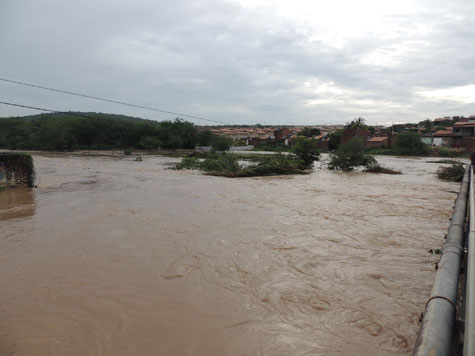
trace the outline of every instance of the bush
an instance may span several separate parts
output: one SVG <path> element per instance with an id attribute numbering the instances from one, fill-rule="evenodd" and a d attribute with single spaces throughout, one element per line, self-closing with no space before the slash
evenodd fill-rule
<path id="1" fill-rule="evenodd" d="M 398 174 L 402 174 L 402 172 L 401 171 L 397 171 L 392 169 L 381 166 L 378 162 L 372 162 L 374 163 L 370 163 L 364 170 L 364 172 L 372 173 L 387 174 L 393 174 L 397 175 Z"/>
<path id="2" fill-rule="evenodd" d="M 445 147 L 441 146 L 431 147 L 430 152 L 431 156 L 442 157 L 448 157 L 446 158 L 453 157 L 462 157 L 466 155 L 463 149 L 451 149 L 447 147 Z"/>
<path id="3" fill-rule="evenodd" d="M 207 151 L 202 152 L 200 151 L 193 151 L 193 152 L 188 154 L 186 157 L 202 158 L 205 159 L 209 158 L 213 158 L 215 159 L 219 157 L 219 154 L 215 152 Z"/>
<path id="4" fill-rule="evenodd" d="M 254 150 L 261 151 L 277 152 L 281 152 L 290 151 L 291 147 L 284 144 L 285 143 L 277 142 L 264 142 L 254 147 Z"/>
<path id="5" fill-rule="evenodd" d="M 314 161 L 319 159 L 320 152 L 317 147 L 317 142 L 313 139 L 301 136 L 303 137 L 297 137 L 296 142 L 292 149 L 292 153 L 293 153 L 301 160 L 302 160 L 306 168 L 312 167 Z"/>
<path id="6" fill-rule="evenodd" d="M 247 145 L 246 141 L 241 139 L 242 140 L 235 141 L 233 144 L 233 146 L 247 146 Z"/>
<path id="7" fill-rule="evenodd" d="M 432 152 L 434 153 L 436 152 L 439 157 L 451 157 L 451 153 L 449 148 L 445 147 L 437 147 L 437 150 L 433 149 Z"/>
<path id="8" fill-rule="evenodd" d="M 276 154 L 267 158 L 256 165 L 250 166 L 241 170 L 239 173 L 239 177 L 260 176 L 276 175 L 295 174 L 303 173 L 306 166 L 301 160 L 280 154 Z"/>
<path id="9" fill-rule="evenodd" d="M 305 164 L 300 160 L 289 156 L 285 156 L 281 154 L 277 154 L 273 156 L 267 157 L 256 165 L 251 166 L 234 171 L 222 171 L 220 172 L 214 171 L 210 174 L 228 177 L 245 177 L 268 176 L 291 174 L 303 174 L 308 172 L 305 169 Z"/>
<path id="10" fill-rule="evenodd" d="M 365 154 L 365 147 L 363 141 L 359 139 L 355 138 L 345 144 L 340 145 L 336 151 L 331 155 L 331 159 L 328 168 L 331 169 L 335 169 L 339 170 L 350 171 L 359 166 L 369 167 L 378 163 L 372 156 Z"/>
<path id="11" fill-rule="evenodd" d="M 305 170 L 306 166 L 302 160 L 289 156 L 285 156 L 281 154 L 277 154 L 270 156 L 264 156 L 259 159 L 259 163 L 245 168 L 241 167 L 238 162 L 238 156 L 234 154 L 223 154 L 215 158 L 208 158 L 201 162 L 197 157 L 185 157 L 180 163 L 176 165 L 176 169 L 200 169 L 211 175 L 215 175 L 229 177 L 241 177 L 264 176 L 274 175 L 297 174 L 307 173 Z"/>
<path id="12" fill-rule="evenodd" d="M 439 179 L 456 182 L 462 182 L 464 176 L 465 170 L 464 166 L 462 163 L 456 162 L 458 163 L 452 163 L 452 165 L 447 167 L 440 167 L 437 171 L 436 173 Z"/>
<path id="13" fill-rule="evenodd" d="M 237 157 L 232 154 L 221 154 L 218 158 L 214 159 L 210 158 L 211 159 L 205 159 L 200 165 L 200 169 L 208 172 L 212 171 L 217 172 L 227 171 L 234 172 L 239 170 L 240 168 Z"/>
<path id="14" fill-rule="evenodd" d="M 441 160 L 430 161 L 426 161 L 426 163 L 435 163 L 448 164 L 459 163 L 461 162 L 451 159 L 439 159 Z"/>
<path id="15" fill-rule="evenodd" d="M 394 153 L 392 149 L 388 148 L 371 148 L 366 150 L 366 154 L 373 155 L 393 155 Z"/>
<path id="16" fill-rule="evenodd" d="M 176 169 L 199 169 L 200 167 L 200 162 L 198 158 L 192 157 L 184 157 L 181 162 L 176 165 Z"/>
<path id="17" fill-rule="evenodd" d="M 426 155 L 430 152 L 428 146 L 421 141 L 421 137 L 418 133 L 410 132 L 402 132 L 397 135 L 394 145 L 394 150 L 396 154 L 405 155 Z"/>

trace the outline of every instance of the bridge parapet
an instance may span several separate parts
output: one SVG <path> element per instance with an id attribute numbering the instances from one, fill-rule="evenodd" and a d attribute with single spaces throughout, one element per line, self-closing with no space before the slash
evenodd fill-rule
<path id="1" fill-rule="evenodd" d="M 458 301 L 459 278 L 461 266 L 464 255 L 464 250 L 467 209 L 469 198 L 469 185 L 473 204 L 473 186 L 470 182 L 472 169 L 469 165 L 465 171 L 459 194 L 455 202 L 455 206 L 448 232 L 446 241 L 443 247 L 439 266 L 429 300 L 427 301 L 421 326 L 412 356 L 448 356 L 453 355 L 453 338 Z M 472 299 L 475 298 L 475 294 L 472 294 Z M 475 355 L 473 352 L 466 355 Z M 474 261 L 474 274 L 475 272 L 475 259 Z M 475 279 L 473 285 L 475 291 Z M 475 250 L 475 242 L 473 245 Z"/>

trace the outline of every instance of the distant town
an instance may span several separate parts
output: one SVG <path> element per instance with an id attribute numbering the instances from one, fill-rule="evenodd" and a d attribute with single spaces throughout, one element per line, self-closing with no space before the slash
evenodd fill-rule
<path id="1" fill-rule="evenodd" d="M 395 124 L 389 127 L 381 126 L 368 126 L 364 125 L 350 130 L 344 130 L 346 125 L 311 125 L 307 126 L 267 125 L 202 126 L 197 127 L 201 130 L 208 130 L 217 135 L 231 138 L 235 144 L 245 146 L 249 145 L 260 146 L 264 144 L 292 146 L 299 135 L 311 137 L 318 142 L 318 147 L 322 149 L 331 149 L 331 136 L 339 133 L 341 143 L 346 143 L 356 136 L 365 141 L 366 148 L 391 148 L 397 135 L 401 132 L 415 132 L 420 134 L 422 143 L 432 146 L 438 146 L 456 149 L 466 152 L 475 151 L 475 114 L 467 117 L 457 116 L 427 119 L 418 123 Z"/>

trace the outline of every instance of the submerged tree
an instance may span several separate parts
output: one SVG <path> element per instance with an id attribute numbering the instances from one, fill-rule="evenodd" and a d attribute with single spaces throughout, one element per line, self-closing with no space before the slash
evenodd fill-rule
<path id="1" fill-rule="evenodd" d="M 305 166 L 308 168 L 312 167 L 314 161 L 319 159 L 320 152 L 317 146 L 317 142 L 311 138 L 303 137 L 297 137 L 296 142 L 292 149 L 292 153 L 294 153 L 297 157 L 303 161 Z"/>
<path id="2" fill-rule="evenodd" d="M 338 129 L 340 130 L 337 130 L 333 133 L 329 135 L 329 149 L 333 151 L 334 150 L 335 150 L 339 147 L 340 143 L 340 139 L 343 135 L 344 134 L 344 130 L 342 129 Z"/>
<path id="3" fill-rule="evenodd" d="M 355 138 L 345 144 L 340 145 L 336 151 L 331 154 L 331 160 L 328 166 L 329 169 L 334 169 L 347 171 L 351 171 L 356 167 L 361 166 L 368 167 L 373 166 L 378 163 L 373 157 L 365 153 L 365 147 L 364 143 L 361 139 Z"/>

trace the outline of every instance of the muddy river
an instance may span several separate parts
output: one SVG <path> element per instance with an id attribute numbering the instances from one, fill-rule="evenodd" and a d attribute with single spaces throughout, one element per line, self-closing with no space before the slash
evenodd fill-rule
<path id="1" fill-rule="evenodd" d="M 0 355 L 220 355 L 410 355 L 419 326 L 418 320 L 430 292 L 438 256 L 427 252 L 442 245 L 459 184 L 438 181 L 434 174 L 439 165 L 423 159 L 378 158 L 385 165 L 402 171 L 404 175 L 382 175 L 328 171 L 319 162 L 311 175 L 264 178 L 234 179 L 204 176 L 195 171 L 174 171 L 165 169 L 178 159 L 145 155 L 143 162 L 119 156 L 71 155 L 33 155 L 40 182 L 37 189 L 0 190 Z"/>

